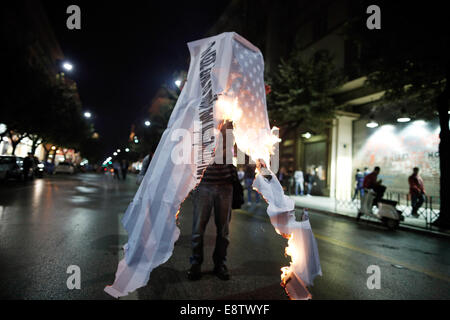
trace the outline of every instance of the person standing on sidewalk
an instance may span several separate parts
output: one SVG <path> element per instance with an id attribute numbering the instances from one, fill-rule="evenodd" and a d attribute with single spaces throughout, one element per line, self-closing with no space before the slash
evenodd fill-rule
<path id="1" fill-rule="evenodd" d="M 360 193 L 360 198 L 361 200 L 364 194 L 363 183 L 364 179 L 364 175 L 365 174 L 361 173 L 360 169 L 357 169 L 355 177 L 355 191 L 352 200 L 353 202 L 356 198 L 358 193 Z"/>
<path id="2" fill-rule="evenodd" d="M 423 181 L 419 174 L 419 168 L 414 166 L 412 175 L 408 177 L 408 180 L 411 198 L 412 212 L 412 216 L 417 218 L 419 216 L 417 212 L 422 205 L 425 200 L 426 195 L 424 187 Z"/>
<path id="3" fill-rule="evenodd" d="M 295 195 L 298 196 L 299 194 L 299 188 L 300 190 L 300 195 L 303 195 L 304 193 L 304 178 L 303 173 L 300 169 L 296 171 L 295 171 L 294 175 L 295 185 Z"/>
<path id="4" fill-rule="evenodd" d="M 307 196 L 311 196 L 312 186 L 313 188 L 313 183 L 315 183 L 315 180 L 313 168 L 306 173 L 305 179 L 306 187 Z"/>
<path id="5" fill-rule="evenodd" d="M 221 129 L 223 140 L 223 160 L 220 164 L 215 162 L 207 167 L 199 184 L 193 191 L 192 197 L 193 201 L 193 222 L 191 243 L 192 247 L 192 255 L 190 258 L 191 267 L 187 275 L 189 280 L 197 280 L 201 278 L 201 265 L 203 262 L 203 237 L 212 211 L 214 208 L 214 217 L 217 231 L 215 249 L 213 254 L 214 272 L 219 279 L 224 280 L 230 280 L 230 275 L 226 263 L 227 248 L 229 244 L 229 223 L 231 218 L 233 194 L 233 176 L 237 174 L 236 169 L 233 164 L 227 164 L 226 158 L 226 129 L 232 129 L 232 122 L 225 122 Z"/>

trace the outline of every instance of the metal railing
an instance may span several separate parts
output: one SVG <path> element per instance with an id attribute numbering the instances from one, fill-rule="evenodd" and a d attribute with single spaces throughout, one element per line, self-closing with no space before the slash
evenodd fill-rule
<path id="1" fill-rule="evenodd" d="M 385 192 L 383 199 L 391 200 L 397 202 L 396 208 L 401 211 L 405 219 L 401 224 L 411 225 L 416 227 L 420 227 L 428 229 L 431 229 L 432 223 L 439 217 L 440 209 L 440 198 L 436 196 L 426 196 L 422 206 L 417 210 L 418 217 L 412 217 L 412 211 L 411 198 L 409 194 L 397 192 Z M 352 209 L 359 210 L 360 206 L 360 199 L 358 198 L 354 200 L 336 200 L 336 207 L 341 208 Z M 373 212 L 376 213 L 378 209 L 374 206 Z"/>

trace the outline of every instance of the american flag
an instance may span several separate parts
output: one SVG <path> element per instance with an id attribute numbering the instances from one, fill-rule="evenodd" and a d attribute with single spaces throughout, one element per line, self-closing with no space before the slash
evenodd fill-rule
<path id="1" fill-rule="evenodd" d="M 252 156 L 254 160 L 261 158 L 267 161 L 268 150 L 264 147 L 271 135 L 267 112 L 264 79 L 264 64 L 261 52 L 249 42 L 234 32 L 230 32 L 188 43 L 191 59 L 187 80 L 171 115 L 168 126 L 161 139 L 141 184 L 122 221 L 129 237 L 128 242 L 124 247 L 124 257 L 119 263 L 114 283 L 104 288 L 106 292 L 116 298 L 126 295 L 147 284 L 152 270 L 169 259 L 180 231 L 176 225 L 176 217 L 182 203 L 191 191 L 199 182 L 203 172 L 212 158 L 219 130 L 215 131 L 224 120 L 218 116 L 216 102 L 219 96 L 227 96 L 237 100 L 242 116 L 234 122 L 234 135 L 238 148 Z M 199 160 L 188 163 L 175 163 L 171 157 L 173 150 L 179 145 L 178 133 L 182 129 L 190 139 L 198 135 L 199 131 L 209 131 L 212 135 L 212 139 L 196 143 L 201 147 Z M 275 185 L 282 188 L 274 177 L 271 186 Z M 194 127 L 201 122 L 201 128 Z M 286 210 L 291 210 L 291 202 Z"/>

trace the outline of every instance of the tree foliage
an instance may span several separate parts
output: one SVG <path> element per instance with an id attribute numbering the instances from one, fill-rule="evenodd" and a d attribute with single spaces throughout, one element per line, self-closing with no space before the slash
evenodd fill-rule
<path id="1" fill-rule="evenodd" d="M 327 51 L 323 50 L 315 52 L 310 58 L 305 58 L 300 50 L 294 50 L 290 57 L 286 60 L 282 60 L 276 72 L 269 80 L 272 92 L 268 97 L 269 117 L 281 125 L 290 125 L 294 126 L 303 125 L 313 128 L 319 131 L 330 124 L 330 120 L 334 118 L 337 107 L 332 95 L 331 97 L 332 90 L 339 86 L 344 80 L 341 73 L 334 65 L 332 55 Z"/>
<path id="2" fill-rule="evenodd" d="M 67 148 L 82 149 L 92 136 L 93 128 L 83 117 L 81 102 L 74 82 L 64 78 L 62 74 L 56 72 L 55 64 L 43 50 L 38 40 L 33 33 L 26 32 L 15 38 L 7 38 L 8 44 L 2 69 L 2 75 L 5 91 L 2 97 L 3 110 L 0 121 L 6 124 L 10 135 L 18 136 L 22 139 L 28 136 L 33 142 L 33 150 L 37 147 L 39 143 L 48 143 Z"/>
<path id="3" fill-rule="evenodd" d="M 356 16 L 346 27 L 346 38 L 360 48 L 361 54 L 356 62 L 361 68 L 362 73 L 368 76 L 366 85 L 379 88 L 385 91 L 384 102 L 392 105 L 404 107 L 412 117 L 430 119 L 435 119 L 438 114 L 436 108 L 437 98 L 443 93 L 446 83 L 446 70 L 449 60 L 449 32 L 446 23 L 446 11 L 441 6 L 430 6 L 406 5 L 400 1 L 383 1 L 379 4 L 381 11 L 381 30 L 370 30 L 365 26 L 367 15 Z M 364 12 L 369 2 L 360 0 L 360 12 Z"/>

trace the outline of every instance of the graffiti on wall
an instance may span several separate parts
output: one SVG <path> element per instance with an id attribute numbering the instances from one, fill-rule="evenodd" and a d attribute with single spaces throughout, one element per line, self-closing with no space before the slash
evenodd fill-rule
<path id="1" fill-rule="evenodd" d="M 354 158 L 354 168 L 361 168 L 368 167 L 371 171 L 376 165 L 381 168 L 381 178 L 390 191 L 408 193 L 408 185 L 407 178 L 411 174 L 414 167 L 419 167 L 428 194 L 434 196 L 439 195 L 439 180 L 440 176 L 439 163 L 439 154 L 438 150 L 439 142 L 439 127 L 435 124 L 422 121 L 416 121 L 405 125 L 385 125 L 374 129 L 370 129 L 372 133 L 365 138 L 356 152 Z"/>

